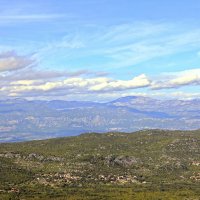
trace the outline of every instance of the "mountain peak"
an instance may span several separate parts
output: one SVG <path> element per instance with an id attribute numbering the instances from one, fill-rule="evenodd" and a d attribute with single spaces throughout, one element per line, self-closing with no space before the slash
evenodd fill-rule
<path id="1" fill-rule="evenodd" d="M 111 103 L 122 102 L 128 102 L 134 100 L 145 100 L 149 99 L 147 100 L 151 99 L 149 97 L 139 96 L 124 96 L 126 97 L 121 97 L 111 102 Z"/>

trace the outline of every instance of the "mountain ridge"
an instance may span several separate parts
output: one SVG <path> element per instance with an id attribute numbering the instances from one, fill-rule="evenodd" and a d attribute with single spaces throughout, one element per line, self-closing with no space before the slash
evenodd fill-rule
<path id="1" fill-rule="evenodd" d="M 24 99 L 2 100 L 0 102 L 0 142 L 11 141 L 18 141 L 56 137 L 79 134 L 85 132 L 93 132 L 91 131 L 102 132 L 115 131 L 130 132 L 143 129 L 165 129 L 194 130 L 200 128 L 200 100 L 196 99 L 184 101 L 182 100 L 162 100 L 154 99 L 147 97 L 130 96 L 117 99 L 113 101 L 101 103 L 88 101 L 74 101 L 52 100 L 53 101 L 37 100 L 29 101 Z"/>

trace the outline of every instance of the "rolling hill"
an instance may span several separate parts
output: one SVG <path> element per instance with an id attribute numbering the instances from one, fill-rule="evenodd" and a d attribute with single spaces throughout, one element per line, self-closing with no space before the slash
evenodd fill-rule
<path id="1" fill-rule="evenodd" d="M 54 199 L 58 200 L 65 199 L 133 199 L 181 199 L 199 199 L 200 193 L 200 131 L 178 131 L 156 130 L 145 130 L 137 132 L 129 133 L 111 132 L 102 134 L 96 133 L 88 133 L 77 136 L 36 141 L 0 144 L 0 199 Z"/>

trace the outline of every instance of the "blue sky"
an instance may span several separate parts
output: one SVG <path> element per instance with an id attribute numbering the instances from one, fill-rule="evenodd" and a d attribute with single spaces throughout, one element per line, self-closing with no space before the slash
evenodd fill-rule
<path id="1" fill-rule="evenodd" d="M 72 1 L 64 0 L 57 1 L 53 0 L 44 1 L 34 0 L 25 1 L 15 0 L 0 0 L 0 86 L 1 98 L 19 97 L 33 99 L 44 99 L 91 100 L 104 101 L 127 95 L 135 95 L 150 96 L 158 98 L 193 98 L 200 97 L 200 12 L 200 2 L 196 0 L 170 0 L 166 1 L 156 0 L 142 0 L 138 1 L 130 0 L 76 0 Z"/>

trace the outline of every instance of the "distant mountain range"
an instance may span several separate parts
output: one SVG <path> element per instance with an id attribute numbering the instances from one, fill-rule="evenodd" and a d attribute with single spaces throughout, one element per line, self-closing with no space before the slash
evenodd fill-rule
<path id="1" fill-rule="evenodd" d="M 146 97 L 131 96 L 127 96 L 105 103 L 101 103 L 85 101 L 63 101 L 59 100 L 45 101 L 36 100 L 32 101 L 21 99 L 0 100 L 0 142 L 22 141 L 26 140 L 41 139 L 55 137 L 74 135 L 86 132 L 97 132 L 120 131 L 130 132 L 143 129 L 172 129 L 189 130 L 200 129 L 200 99 L 186 100 L 159 100 Z"/>

